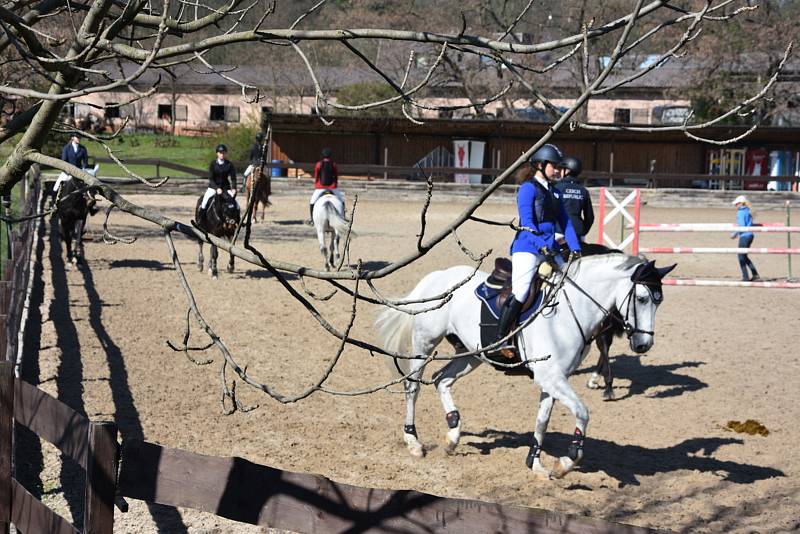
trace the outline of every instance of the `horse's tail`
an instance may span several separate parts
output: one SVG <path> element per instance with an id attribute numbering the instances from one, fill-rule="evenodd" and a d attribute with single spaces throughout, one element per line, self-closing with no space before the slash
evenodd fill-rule
<path id="1" fill-rule="evenodd" d="M 377 318 L 375 324 L 383 348 L 389 352 L 409 354 L 412 352 L 412 334 L 416 316 L 394 308 L 387 307 Z M 435 288 L 438 278 L 442 271 L 436 271 L 424 277 L 407 296 L 401 299 L 405 301 L 422 299 L 438 292 Z M 406 375 L 411 371 L 410 359 L 386 356 L 385 361 L 389 369 L 395 376 Z M 418 303 L 400 306 L 411 311 L 427 305 Z"/>
<path id="2" fill-rule="evenodd" d="M 340 214 L 337 208 L 330 202 L 328 202 L 322 207 L 326 210 L 329 222 L 336 232 L 343 235 L 346 234 L 350 226 L 348 222 Z M 356 233 L 350 228 L 350 236 L 355 238 Z"/>
<path id="3" fill-rule="evenodd" d="M 390 352 L 410 354 L 412 335 L 415 316 L 393 308 L 388 308 L 380 314 L 375 322 L 382 348 Z M 410 360 L 385 356 L 385 361 L 389 369 L 394 375 L 399 376 L 408 374 L 410 370 Z M 408 298 L 413 298 L 413 291 Z"/>

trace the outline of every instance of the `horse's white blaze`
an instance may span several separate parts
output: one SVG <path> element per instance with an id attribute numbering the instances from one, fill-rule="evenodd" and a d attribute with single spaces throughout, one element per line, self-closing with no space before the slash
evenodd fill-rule
<path id="1" fill-rule="evenodd" d="M 653 345 L 653 335 L 645 332 L 654 330 L 656 306 L 646 288 L 632 283 L 631 276 L 634 270 L 643 260 L 623 255 L 615 254 L 585 258 L 573 264 L 569 272 L 570 278 L 590 295 L 592 299 L 567 282 L 557 299 L 559 304 L 551 313 L 541 315 L 521 332 L 521 354 L 542 392 L 534 435 L 541 448 L 554 401 L 559 400 L 575 416 L 575 428 L 585 437 L 589 419 L 589 411 L 568 382 L 568 378 L 578 367 L 589 350 L 583 341 L 596 335 L 605 317 L 605 310 L 618 310 L 639 331 L 631 337 L 631 347 L 638 352 L 644 352 Z M 455 290 L 450 301 L 441 307 L 413 316 L 396 309 L 387 309 L 379 317 L 376 324 L 383 346 L 390 352 L 407 353 L 409 343 L 413 355 L 429 355 L 446 335 L 455 335 L 469 352 L 480 347 L 480 306 L 473 290 L 489 276 L 479 271 L 474 277 Z M 465 265 L 428 274 L 405 299 L 411 300 L 443 294 L 471 275 L 473 269 Z M 450 392 L 453 382 L 480 366 L 482 360 L 472 356 L 452 360 L 433 376 L 446 414 L 457 409 Z M 388 364 L 393 373 L 421 377 L 424 363 L 422 359 L 388 358 Z M 406 425 L 414 425 L 414 411 L 420 383 L 406 380 Z M 566 456 L 559 459 L 552 475 L 562 476 L 574 468 L 581 459 L 580 453 L 575 461 Z M 405 434 L 404 438 L 412 454 L 419 455 L 421 445 L 416 437 Z M 448 430 L 446 437 L 447 443 L 454 448 L 460 437 L 460 428 Z M 438 303 L 434 301 L 407 305 L 408 310 L 428 309 Z M 531 466 L 538 475 L 548 473 L 536 457 Z M 539 355 L 550 355 L 548 359 L 534 360 Z M 572 312 L 565 302 L 568 298 L 572 306 Z"/>

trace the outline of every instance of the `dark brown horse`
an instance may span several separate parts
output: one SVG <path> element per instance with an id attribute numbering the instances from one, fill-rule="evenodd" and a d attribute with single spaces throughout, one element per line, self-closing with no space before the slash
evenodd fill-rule
<path id="1" fill-rule="evenodd" d="M 86 222 L 88 216 L 96 214 L 95 200 L 88 195 L 89 191 L 84 182 L 77 178 L 73 178 L 62 182 L 57 196 L 58 202 L 57 212 L 60 225 L 60 237 L 65 245 L 68 264 L 78 265 L 84 262 L 83 234 Z M 88 172 L 93 175 L 97 172 L 97 167 Z"/>
<path id="2" fill-rule="evenodd" d="M 254 224 L 258 222 L 257 211 L 260 202 L 262 209 L 262 221 L 265 220 L 265 208 L 272 205 L 269 199 L 271 192 L 271 177 L 263 173 L 261 167 L 254 167 L 251 173 L 246 180 L 246 192 L 247 206 L 250 203 L 251 195 L 254 195 L 254 199 L 252 216 Z"/>
<path id="3" fill-rule="evenodd" d="M 222 194 L 217 194 L 209 200 L 205 214 L 202 218 L 199 210 L 203 197 L 198 198 L 196 206 L 195 219 L 198 227 L 212 235 L 232 240 L 240 219 L 240 212 L 237 202 L 224 190 Z M 216 245 L 210 244 L 209 275 L 216 280 L 218 274 L 217 265 L 218 249 Z M 204 266 L 203 241 L 198 241 L 199 249 L 197 263 L 198 269 L 202 272 Z M 234 271 L 234 256 L 231 255 L 227 269 L 228 274 Z"/>

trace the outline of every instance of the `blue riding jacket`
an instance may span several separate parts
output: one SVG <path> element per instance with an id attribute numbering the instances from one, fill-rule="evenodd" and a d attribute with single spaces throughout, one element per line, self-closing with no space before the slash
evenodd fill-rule
<path id="1" fill-rule="evenodd" d="M 747 206 L 741 206 L 737 211 L 737 226 L 742 227 L 747 227 L 752 226 L 753 222 L 752 217 L 750 210 Z M 754 236 L 752 232 L 735 232 L 734 236 L 738 234 L 739 237 L 743 237 L 745 238 Z"/>
<path id="2" fill-rule="evenodd" d="M 532 178 L 521 185 L 518 191 L 517 198 L 520 226 L 531 228 L 538 231 L 542 235 L 536 235 L 530 232 L 522 230 L 518 231 L 511 246 L 511 254 L 518 252 L 527 252 L 539 255 L 542 248 L 546 247 L 552 251 L 557 251 L 558 247 L 555 238 L 557 222 L 564 231 L 564 236 L 571 251 L 581 251 L 581 246 L 572 222 L 565 209 L 561 193 L 553 187 L 547 189 Z"/>

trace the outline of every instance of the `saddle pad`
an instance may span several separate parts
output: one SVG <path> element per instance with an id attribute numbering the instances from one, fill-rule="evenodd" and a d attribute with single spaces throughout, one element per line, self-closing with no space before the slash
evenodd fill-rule
<path id="1" fill-rule="evenodd" d="M 513 367 L 507 367 L 507 365 L 521 363 L 518 353 L 513 359 L 509 359 L 502 355 L 498 350 L 494 352 L 484 352 L 483 356 L 488 359 L 494 368 L 508 375 L 514 376 L 523 375 L 533 379 L 533 373 L 526 366 L 520 365 Z M 497 338 L 498 324 L 498 320 L 492 314 L 491 310 L 485 301 L 481 301 L 481 310 L 480 333 L 482 347 L 488 346 L 494 343 Z M 495 365 L 492 362 L 504 364 L 503 366 Z M 512 342 L 516 345 L 517 342 L 515 338 Z"/>
<path id="2" fill-rule="evenodd" d="M 475 289 L 475 296 L 485 304 L 487 309 L 496 320 L 499 320 L 501 311 L 497 305 L 497 298 L 500 293 L 500 290 L 489 286 L 484 282 Z M 542 302 L 544 292 L 540 291 L 536 296 L 533 304 L 526 310 L 521 313 L 516 324 L 520 324 L 527 320 L 540 306 Z M 508 297 L 513 299 L 513 296 Z"/>

